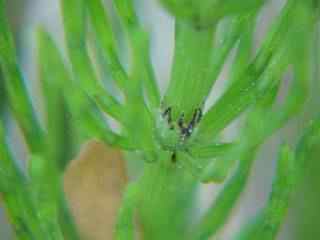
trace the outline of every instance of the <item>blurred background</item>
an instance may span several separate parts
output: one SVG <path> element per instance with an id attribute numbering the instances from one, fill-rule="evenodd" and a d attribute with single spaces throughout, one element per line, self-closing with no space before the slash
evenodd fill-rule
<path id="1" fill-rule="evenodd" d="M 27 84 L 37 108 L 42 110 L 41 98 L 39 94 L 35 56 L 36 52 L 35 37 L 35 31 L 39 26 L 43 26 L 53 33 L 60 46 L 64 48 L 59 7 L 59 0 L 7 0 L 9 17 L 15 35 L 19 58 L 26 80 Z M 239 204 L 234 210 L 233 217 L 229 220 L 228 227 L 221 230 L 219 239 L 228 240 L 239 228 L 240 224 L 245 222 L 257 212 L 264 204 L 270 191 L 275 165 L 276 154 L 278 150 L 278 145 L 283 142 L 294 142 L 305 125 L 305 120 L 312 116 L 318 101 L 314 100 L 309 103 L 309 107 L 303 116 L 294 120 L 276 135 L 269 139 L 261 151 L 256 162 L 246 189 L 243 193 Z M 152 59 L 162 92 L 166 88 L 170 73 L 170 68 L 173 56 L 174 20 L 158 5 L 157 0 L 137 0 L 137 10 L 147 29 L 152 35 Z M 319 165 L 316 161 L 304 184 L 302 184 L 300 192 L 293 202 L 285 224 L 278 239 L 320 239 L 320 228 L 319 211 L 307 206 L 320 206 L 320 190 Z M 272 20 L 279 12 L 286 0 L 269 0 L 260 15 L 256 33 L 256 46 L 260 43 Z M 198 208 L 200 214 L 212 201 L 222 186 L 206 185 L 201 188 Z M 25 149 L 17 131 L 12 123 L 12 143 L 19 158 L 25 160 Z M 0 209 L 0 240 L 13 239 L 10 228 L 6 220 L 2 209 Z M 228 64 L 226 65 L 209 100 L 214 101 L 225 84 L 224 80 L 228 78 Z M 238 128 L 236 123 L 226 131 L 226 138 L 232 137 Z M 319 96 L 319 81 L 314 81 L 314 94 Z M 315 37 L 315 57 L 319 52 L 317 37 Z M 318 76 L 318 70 L 315 63 L 314 72 L 315 80 Z M 287 75 L 286 83 L 290 81 L 290 75 Z M 106 5 L 110 4 L 110 0 L 106 0 Z M 320 155 L 315 154 L 315 160 Z M 317 57 L 313 59 L 316 63 Z M 303 234 L 299 229 L 303 229 Z M 306 238 L 301 238 L 302 234 Z"/>

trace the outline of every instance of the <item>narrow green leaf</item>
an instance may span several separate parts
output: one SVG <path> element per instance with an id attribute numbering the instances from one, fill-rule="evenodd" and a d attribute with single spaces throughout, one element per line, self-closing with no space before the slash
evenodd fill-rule
<path id="1" fill-rule="evenodd" d="M 120 145 L 126 149 L 129 148 L 127 140 L 116 134 L 107 126 L 98 109 L 97 108 L 96 104 L 89 100 L 89 99 L 82 89 L 78 88 L 75 82 L 73 81 L 64 64 L 61 56 L 55 44 L 48 34 L 43 31 L 40 35 L 40 44 L 42 47 L 44 53 L 46 53 L 42 62 L 43 66 L 46 66 L 47 71 L 45 74 L 50 77 L 50 81 L 54 82 L 64 90 L 64 96 L 71 114 L 73 124 L 77 125 L 79 130 L 86 133 L 87 137 L 96 137 L 106 142 L 111 145 Z"/>
<path id="2" fill-rule="evenodd" d="M 134 9 L 134 4 L 132 0 L 115 0 L 114 3 L 116 7 L 118 14 L 121 19 L 127 35 L 132 52 L 133 71 L 135 76 L 128 82 L 128 87 L 132 89 L 134 94 L 137 94 L 138 82 L 142 80 L 149 102 L 150 106 L 154 109 L 158 108 L 160 104 L 160 94 L 153 69 L 151 64 L 150 55 L 150 50 L 149 37 L 139 22 L 139 21 Z M 141 99 L 141 93 L 140 96 Z"/>
<path id="3" fill-rule="evenodd" d="M 320 145 L 320 121 L 319 116 L 318 118 L 312 121 L 311 122 L 301 138 L 298 143 L 295 154 L 296 154 L 298 168 L 297 166 L 298 173 L 297 171 L 297 177 L 296 181 L 299 182 L 302 180 L 306 173 L 306 170 L 311 166 L 310 164 L 309 155 L 312 155 L 315 151 L 313 150 L 319 149 Z"/>
<path id="4" fill-rule="evenodd" d="M 2 120 L 0 120 L 0 192 L 2 193 L 4 204 L 17 237 L 21 237 L 22 240 L 46 239 L 46 235 L 43 228 L 40 224 L 31 192 L 27 189 L 27 180 L 18 165 L 11 152 L 5 138 L 5 132 Z"/>
<path id="5" fill-rule="evenodd" d="M 65 239 L 72 240 L 79 240 L 81 239 L 77 228 L 69 207 L 64 193 L 61 189 L 59 196 L 59 222 Z"/>
<path id="6" fill-rule="evenodd" d="M 119 15 L 130 45 L 132 60 L 129 73 L 129 81 L 127 85 L 128 97 L 127 109 L 125 125 L 127 132 L 130 137 L 130 141 L 146 151 L 149 152 L 154 150 L 155 146 L 152 129 L 153 129 L 153 113 L 159 108 L 160 102 L 160 95 L 150 60 L 150 50 L 149 37 L 141 25 L 135 12 L 133 1 L 129 0 L 116 0 L 114 2 L 118 15 Z M 140 124 L 136 125 L 138 121 Z"/>
<path id="7" fill-rule="evenodd" d="M 215 143 L 217 144 L 206 145 L 196 146 L 190 149 L 189 152 L 193 157 L 198 158 L 213 158 L 218 157 L 224 154 L 230 150 L 233 146 L 233 143 Z"/>
<path id="8" fill-rule="evenodd" d="M 240 157 L 238 156 L 242 156 L 252 149 L 258 147 L 281 126 L 287 122 L 282 122 L 282 125 L 275 125 L 278 112 L 272 113 L 273 108 L 280 85 L 280 80 L 282 77 L 281 71 L 275 71 L 271 75 L 267 67 L 266 73 L 262 77 L 266 79 L 269 82 L 274 82 L 273 87 L 261 98 L 256 102 L 247 116 L 239 136 L 237 140 L 230 144 L 230 148 L 227 149 L 222 156 L 208 166 L 202 177 L 202 181 L 207 182 L 213 181 L 218 182 L 223 181 L 228 175 L 230 171 Z M 197 149 L 197 144 L 192 147 Z M 231 84 L 237 84 L 236 82 Z"/>
<path id="9" fill-rule="evenodd" d="M 295 116 L 302 110 L 308 95 L 310 79 L 310 46 L 311 40 L 310 35 L 313 31 L 314 23 L 313 16 L 307 14 L 306 9 L 300 6 L 299 10 L 300 14 L 297 21 L 297 26 L 303 26 L 305 27 L 293 28 L 289 35 L 289 39 L 293 39 L 297 40 L 289 43 L 290 47 L 286 59 L 293 59 L 294 73 L 294 79 L 288 95 L 285 99 L 283 104 L 271 108 L 276 98 L 280 83 L 280 80 L 269 93 L 262 99 L 258 102 L 248 115 L 244 130 L 242 131 L 246 136 L 237 142 L 238 144 L 243 145 L 247 144 L 247 147 L 232 150 L 229 152 L 235 151 L 236 154 L 229 154 L 233 157 L 226 157 L 216 162 L 208 172 L 208 176 L 206 178 L 212 179 L 217 173 L 221 173 L 221 169 L 229 169 L 233 165 L 231 159 L 235 159 L 234 157 L 247 149 L 261 144 L 270 136 L 280 128 L 284 126 L 289 120 Z M 267 67 L 265 78 L 273 79 L 277 79 L 281 78 L 281 73 L 275 74 L 268 74 L 269 71 Z"/>
<path id="10" fill-rule="evenodd" d="M 43 133 L 39 122 L 35 115 L 33 107 L 17 62 L 15 49 L 11 33 L 10 32 L 5 11 L 6 8 L 3 0 L 0 0 L 0 30 L 1 28 L 0 37 L 0 63 L 5 82 L 5 88 L 8 95 L 9 102 L 11 109 L 21 128 L 25 137 L 26 141 L 32 152 L 37 152 L 41 151 L 43 137 Z"/>
<path id="11" fill-rule="evenodd" d="M 92 63 L 91 63 L 86 45 L 85 28 L 86 24 L 85 17 L 85 0 L 61 0 L 62 13 L 64 22 L 64 27 L 66 39 L 68 50 L 69 55 L 72 66 L 73 74 L 75 78 L 80 84 L 80 88 L 86 92 L 90 98 L 96 101 L 97 99 L 108 104 L 108 112 L 106 112 L 112 116 L 115 116 L 117 111 L 122 107 L 115 98 L 106 92 L 102 85 L 98 80 L 94 71 Z"/>
<path id="12" fill-rule="evenodd" d="M 219 194 L 212 205 L 202 218 L 200 222 L 196 224 L 195 228 L 191 229 L 190 238 L 187 239 L 198 240 L 204 240 L 208 239 L 216 233 L 226 222 L 231 213 L 231 211 L 239 198 L 240 194 L 243 190 L 247 182 L 252 164 L 255 158 L 255 150 L 251 150 L 240 159 L 239 165 L 235 173 L 232 177 L 226 184 L 223 189 Z"/>
<path id="13" fill-rule="evenodd" d="M 268 91 L 267 89 L 274 85 L 272 75 L 282 73 L 288 64 L 288 60 L 286 57 L 287 49 L 285 44 L 281 47 L 280 43 L 286 42 L 284 36 L 289 30 L 288 24 L 295 5 L 288 2 L 289 5 L 285 7 L 276 24 L 275 28 L 272 33 L 270 38 L 263 45 L 254 61 L 253 61 L 239 77 L 235 84 L 231 85 L 219 100 L 212 106 L 204 117 L 199 126 L 197 138 L 205 141 L 209 141 L 214 137 L 233 120 L 258 99 Z M 264 73 L 266 77 L 261 77 Z M 279 37 L 283 37 L 280 40 Z"/>
<path id="14" fill-rule="evenodd" d="M 39 221 L 46 233 L 46 238 L 54 240 L 63 240 L 62 232 L 59 225 L 58 220 L 58 200 L 57 196 L 59 185 L 59 180 L 57 171 L 54 160 L 49 158 L 45 159 L 37 155 L 33 155 L 29 160 L 30 190 L 33 196 L 37 208 L 36 210 L 39 217 Z"/>
<path id="15" fill-rule="evenodd" d="M 254 48 L 253 41 L 253 37 L 255 28 L 256 20 L 256 14 L 251 14 L 247 17 L 247 21 L 245 21 L 244 26 L 242 29 L 242 32 L 240 37 L 236 55 L 234 61 L 232 65 L 230 80 L 231 84 L 242 72 L 242 68 L 250 63 L 253 53 Z"/>
<path id="16" fill-rule="evenodd" d="M 107 12 L 104 8 L 103 4 L 101 0 L 95 0 L 91 1 L 85 1 L 89 11 L 89 15 L 92 23 L 92 25 L 96 34 L 96 39 L 102 51 L 102 54 L 106 61 L 108 65 L 111 74 L 113 78 L 117 83 L 121 89 L 126 93 L 127 90 L 126 87 L 129 83 L 129 80 L 127 74 L 121 64 L 119 59 L 117 55 L 116 48 L 115 38 L 113 33 L 111 24 Z"/>
<path id="17" fill-rule="evenodd" d="M 1 118 L 0 120 L 0 155 L 1 153 L 0 162 L 0 191 L 4 193 L 5 193 L 15 188 L 15 185 L 18 185 L 26 179 L 23 178 L 25 178 L 22 172 L 19 168 L 17 164 L 14 160 L 12 156 L 8 146 L 6 142 L 6 135 L 3 124 L 3 120 Z"/>
<path id="18" fill-rule="evenodd" d="M 212 60 L 212 64 L 210 67 L 210 71 L 209 75 L 211 80 L 214 83 L 217 79 L 227 58 L 230 53 L 232 48 L 234 47 L 238 40 L 241 35 L 242 30 L 244 25 L 247 21 L 247 17 L 243 16 L 236 16 L 238 17 L 233 17 L 230 21 L 230 23 L 223 29 L 224 33 L 221 37 L 221 43 L 218 43 L 213 52 Z"/>
<path id="19" fill-rule="evenodd" d="M 245 225 L 244 231 L 239 234 L 236 239 L 246 240 L 253 239 L 270 240 L 275 239 L 280 227 L 287 212 L 290 198 L 294 188 L 295 179 L 296 175 L 296 166 L 294 153 L 290 149 L 288 146 L 283 146 L 280 152 L 276 174 L 273 184 L 272 191 L 266 206 L 259 214 L 256 218 L 260 220 L 258 221 L 252 222 L 250 227 Z"/>
<path id="20" fill-rule="evenodd" d="M 56 54 L 52 49 L 53 46 L 50 46 L 52 40 L 49 37 L 43 30 L 39 30 L 38 35 L 38 54 L 39 76 L 40 76 L 44 99 L 47 112 L 46 117 L 47 121 L 46 148 L 46 159 L 53 165 L 49 167 L 53 171 L 51 175 L 54 175 L 58 180 L 57 171 L 58 169 L 63 172 L 64 168 L 69 160 L 72 150 L 72 128 L 70 120 L 67 116 L 67 109 L 62 87 L 66 84 L 62 82 L 64 78 L 63 72 L 52 72 L 52 70 L 58 64 Z"/>

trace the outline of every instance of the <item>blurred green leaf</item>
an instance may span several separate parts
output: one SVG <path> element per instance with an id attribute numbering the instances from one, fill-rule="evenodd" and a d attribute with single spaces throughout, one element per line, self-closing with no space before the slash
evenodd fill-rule
<path id="1" fill-rule="evenodd" d="M 14 115 L 23 131 L 27 142 L 32 152 L 38 152 L 42 150 L 43 133 L 39 122 L 35 115 L 33 107 L 17 62 L 15 48 L 8 24 L 6 15 L 5 14 L 5 9 L 4 0 L 0 0 L 0 26 L 1 30 L 0 35 L 0 64 L 5 82 L 5 88 L 8 95 L 9 103 Z"/>

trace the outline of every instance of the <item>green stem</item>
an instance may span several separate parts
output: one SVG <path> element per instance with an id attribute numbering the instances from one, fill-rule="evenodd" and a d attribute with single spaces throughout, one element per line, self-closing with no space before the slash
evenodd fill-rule
<path id="1" fill-rule="evenodd" d="M 134 214 L 136 207 L 138 198 L 138 186 L 134 183 L 128 186 L 126 191 L 123 197 L 122 202 L 121 208 L 119 209 L 117 221 L 115 231 L 115 239 L 118 240 L 133 240 L 134 238 L 135 232 L 134 225 L 135 227 L 134 220 Z"/>
<path id="2" fill-rule="evenodd" d="M 178 157 L 176 162 L 172 161 L 171 154 L 162 152 L 158 155 L 159 160 L 157 162 L 145 164 L 143 176 L 139 180 L 139 194 L 137 202 L 137 212 L 143 231 L 143 239 L 164 240 L 162 239 L 173 240 L 180 240 L 185 239 L 186 235 L 185 235 L 191 214 L 192 204 L 194 200 L 196 187 L 197 185 L 195 180 L 185 169 L 180 167 L 180 162 L 185 160 Z"/>
<path id="3" fill-rule="evenodd" d="M 170 83 L 164 98 L 163 107 L 172 107 L 172 119 L 174 120 L 178 119 L 182 113 L 186 120 L 190 120 L 195 110 L 202 107 L 206 98 L 210 91 L 213 84 L 214 79 L 211 79 L 211 64 L 214 34 L 214 28 L 199 29 L 185 22 L 178 21 L 176 22 L 175 43 L 175 51 L 171 79 Z"/>

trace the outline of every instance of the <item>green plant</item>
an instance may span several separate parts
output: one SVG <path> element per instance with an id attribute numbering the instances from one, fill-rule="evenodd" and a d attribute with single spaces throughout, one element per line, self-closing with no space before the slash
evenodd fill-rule
<path id="1" fill-rule="evenodd" d="M 61 186 L 61 177 L 75 146 L 87 139 L 96 138 L 124 151 L 140 153 L 144 164 L 142 176 L 134 182 L 130 183 L 124 195 L 115 230 L 115 239 L 124 240 L 134 239 L 134 215 L 142 226 L 143 239 L 197 240 L 208 239 L 224 226 L 246 183 L 257 152 L 266 139 L 302 111 L 309 96 L 308 92 L 311 76 L 312 41 L 318 19 L 318 2 L 313 0 L 288 0 L 266 36 L 257 53 L 253 56 L 253 36 L 257 16 L 265 2 L 261 0 L 232 1 L 204 0 L 161 0 L 162 5 L 175 17 L 175 52 L 171 80 L 165 94 L 161 98 L 149 56 L 149 38 L 135 13 L 133 2 L 129 0 L 113 0 L 130 52 L 130 65 L 127 70 L 120 61 L 116 38 L 107 12 L 100 0 L 60 0 L 69 62 L 65 61 L 49 34 L 42 30 L 38 31 L 38 44 L 39 70 L 46 109 L 46 121 L 43 125 L 36 116 L 18 65 L 14 46 L 5 15 L 4 0 L 0 0 L 0 61 L 5 81 L 5 90 L 11 112 L 21 128 L 30 151 L 28 169 L 26 173 L 18 167 L 7 141 L 4 126 L 0 132 L 0 189 L 3 194 L 5 205 L 18 239 L 81 239 L 68 210 Z M 303 174 L 309 152 L 320 144 L 320 122 L 316 119 L 307 129 L 295 152 L 287 145 L 281 146 L 276 174 L 269 200 L 253 221 L 245 225 L 234 239 L 274 239 L 287 211 L 290 198 Z M 202 182 L 227 182 L 213 204 L 199 221 L 191 225 L 190 216 L 197 187 Z M 232 48 L 237 50 L 230 73 L 229 85 L 220 98 L 205 111 L 204 104 Z M 241 115 L 244 120 L 238 136 L 231 142 L 220 141 L 221 132 Z M 284 102 L 280 104 L 276 101 L 283 76 L 291 67 L 294 77 Z M 103 86 L 104 76 L 100 69 L 105 67 L 121 97 L 115 96 Z M 95 63 L 89 56 L 88 42 L 98 51 L 102 60 Z M 122 126 L 118 134 L 106 123 L 104 113 Z M 91 27 L 95 39 L 89 38 L 86 29 L 87 21 Z"/>

